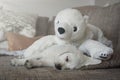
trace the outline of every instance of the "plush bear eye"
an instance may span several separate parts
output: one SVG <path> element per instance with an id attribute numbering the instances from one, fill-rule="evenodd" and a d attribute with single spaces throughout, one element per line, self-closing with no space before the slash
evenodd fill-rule
<path id="1" fill-rule="evenodd" d="M 75 29 L 72 31 L 76 32 L 77 31 L 77 27 L 76 26 L 72 27 Z"/>

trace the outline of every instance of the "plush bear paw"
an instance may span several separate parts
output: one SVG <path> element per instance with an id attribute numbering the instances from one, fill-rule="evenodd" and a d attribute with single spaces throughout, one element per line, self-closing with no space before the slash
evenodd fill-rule
<path id="1" fill-rule="evenodd" d="M 113 54 L 113 49 L 109 47 L 108 47 L 105 45 L 97 41 L 93 40 L 88 40 L 86 41 L 81 45 L 79 49 L 88 55 L 94 58 L 102 60 L 106 60 L 110 59 L 112 54 Z"/>
<path id="2" fill-rule="evenodd" d="M 102 50 L 98 51 L 94 54 L 97 54 L 92 57 L 103 60 L 107 60 L 110 59 L 112 54 L 113 54 L 113 50 L 111 49 L 107 49 L 109 50 Z"/>
<path id="3" fill-rule="evenodd" d="M 105 59 L 109 58 L 111 55 L 112 54 L 108 54 L 105 52 L 100 52 L 100 58 Z"/>

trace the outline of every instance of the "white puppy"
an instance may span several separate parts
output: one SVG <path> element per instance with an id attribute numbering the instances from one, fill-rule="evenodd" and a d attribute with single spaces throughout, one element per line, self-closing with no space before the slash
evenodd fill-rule
<path id="1" fill-rule="evenodd" d="M 78 69 L 82 67 L 83 66 L 97 64 L 101 63 L 101 60 L 96 59 L 88 57 L 82 54 L 84 53 L 81 52 L 75 47 L 71 45 L 55 45 L 53 46 L 48 48 L 42 52 L 37 51 L 33 54 L 30 55 L 32 56 L 25 56 L 28 54 L 24 54 L 24 58 L 20 59 L 14 59 L 11 61 L 12 65 L 17 66 L 24 65 L 28 68 L 39 67 L 43 66 L 47 66 L 55 68 L 59 70 L 70 69 Z"/>

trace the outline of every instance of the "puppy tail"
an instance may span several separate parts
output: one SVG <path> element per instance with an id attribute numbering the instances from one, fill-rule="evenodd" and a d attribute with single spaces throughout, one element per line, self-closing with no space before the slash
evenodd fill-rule
<path id="1" fill-rule="evenodd" d="M 103 61 L 97 59 L 91 58 L 89 58 L 86 62 L 85 64 L 86 66 L 90 65 L 94 65 L 99 64 Z"/>

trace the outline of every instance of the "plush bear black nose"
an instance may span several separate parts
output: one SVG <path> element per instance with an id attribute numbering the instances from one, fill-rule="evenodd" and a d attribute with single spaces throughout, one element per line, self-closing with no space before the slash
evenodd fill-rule
<path id="1" fill-rule="evenodd" d="M 55 68 L 59 70 L 63 69 L 61 68 L 63 67 L 59 64 L 55 64 Z"/>
<path id="2" fill-rule="evenodd" d="M 65 33 L 65 29 L 61 27 L 59 29 L 58 27 L 58 32 L 61 34 Z"/>

